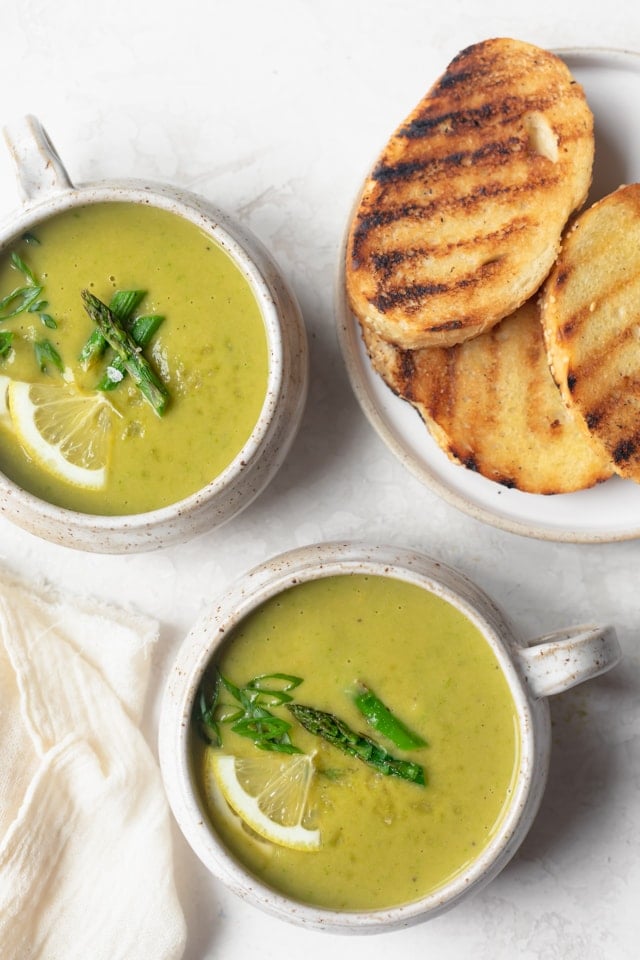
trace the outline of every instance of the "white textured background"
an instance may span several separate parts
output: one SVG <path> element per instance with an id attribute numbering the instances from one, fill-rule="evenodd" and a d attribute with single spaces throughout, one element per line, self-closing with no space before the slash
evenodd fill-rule
<path id="1" fill-rule="evenodd" d="M 367 423 L 351 393 L 335 337 L 332 288 L 339 242 L 351 201 L 362 176 L 385 139 L 460 48 L 491 35 L 512 35 L 547 47 L 598 46 L 640 49 L 640 10 L 636 3 L 541 0 L 517 7 L 513 0 L 446 0 L 232 0 L 113 0 L 109 3 L 37 0 L 2 0 L 0 20 L 0 124 L 32 111 L 43 121 L 74 181 L 126 176 L 162 180 L 188 187 L 235 214 L 270 248 L 299 296 L 310 338 L 312 377 L 309 401 L 301 432 L 281 472 L 266 493 L 230 525 L 180 547 L 136 557 L 88 557 L 38 540 L 0 519 L 0 559 L 19 572 L 140 608 L 164 624 L 147 727 L 152 739 L 162 682 L 182 636 L 205 605 L 236 575 L 280 550 L 322 539 L 363 538 L 419 548 L 461 568 L 508 610 L 520 631 L 534 636 L 569 622 L 592 619 L 616 623 L 626 659 L 612 674 L 553 701 L 554 749 L 548 789 L 537 821 L 515 860 L 489 888 L 442 919 L 406 931 L 365 939 L 336 937 L 286 926 L 239 902 L 204 872 L 176 832 L 178 884 L 191 931 L 186 960 L 276 958 L 290 953 L 374 960 L 393 956 L 481 960 L 637 960 L 640 951 L 640 796 L 638 603 L 640 546 L 636 541 L 593 546 L 532 541 L 483 525 L 436 498 L 397 463 Z M 17 205 L 14 177 L 5 152 L 0 148 L 0 218 Z"/>

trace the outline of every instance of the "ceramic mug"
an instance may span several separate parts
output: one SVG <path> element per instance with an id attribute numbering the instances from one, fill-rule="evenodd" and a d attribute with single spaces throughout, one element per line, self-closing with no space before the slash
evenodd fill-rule
<path id="1" fill-rule="evenodd" d="M 159 732 L 160 763 L 172 810 L 189 844 L 209 870 L 242 898 L 285 920 L 315 928 L 344 933 L 381 932 L 431 918 L 449 908 L 493 878 L 506 865 L 524 839 L 538 809 L 546 781 L 550 749 L 550 713 L 546 698 L 611 669 L 622 656 L 613 627 L 588 624 L 569 628 L 523 643 L 493 601 L 462 574 L 431 558 L 404 549 L 353 543 L 328 543 L 306 547 L 276 557 L 242 577 L 207 611 L 185 639 L 169 678 L 164 695 Z M 513 795 L 499 830 L 480 855 L 449 882 L 416 902 L 381 910 L 342 912 L 309 905 L 278 893 L 249 873 L 224 846 L 209 821 L 190 764 L 190 727 L 195 696 L 205 671 L 233 629 L 259 605 L 290 587 L 316 578 L 357 573 L 395 578 L 417 585 L 449 602 L 480 630 L 503 671 L 516 706 L 521 744 L 521 755 Z"/>
<path id="2" fill-rule="evenodd" d="M 228 253 L 248 281 L 262 311 L 268 346 L 268 384 L 262 410 L 249 439 L 231 463 L 203 489 L 172 505 L 149 512 L 127 516 L 94 516 L 61 508 L 34 497 L 0 472 L 0 510 L 4 516 L 33 534 L 63 545 L 96 552 L 117 553 L 148 550 L 183 540 L 226 522 L 251 502 L 269 482 L 284 459 L 302 418 L 308 382 L 308 351 L 305 331 L 298 304 L 276 265 L 262 244 L 236 221 L 195 194 L 167 185 L 130 179 L 74 185 L 42 125 L 32 115 L 5 129 L 4 133 L 15 167 L 23 203 L 21 209 L 0 227 L 0 251 L 11 247 L 16 240 L 55 214 L 89 204 L 119 202 L 150 205 L 179 215 L 208 233 Z"/>

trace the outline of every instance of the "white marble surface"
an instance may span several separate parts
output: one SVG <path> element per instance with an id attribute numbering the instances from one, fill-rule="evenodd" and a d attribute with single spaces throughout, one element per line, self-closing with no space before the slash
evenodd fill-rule
<path id="1" fill-rule="evenodd" d="M 176 831 L 177 879 L 190 930 L 186 960 L 274 958 L 290 953 L 380 960 L 388 955 L 479 960 L 636 960 L 640 950 L 640 701 L 638 571 L 640 544 L 633 541 L 600 545 L 558 544 L 523 538 L 477 522 L 440 500 L 397 463 L 367 423 L 352 395 L 336 342 L 331 290 L 340 236 L 359 179 L 391 130 L 460 48 L 491 35 L 512 35 L 551 47 L 582 45 L 640 49 L 640 9 L 635 3 L 543 0 L 517 7 L 511 0 L 427 2 L 420 0 L 185 0 L 170 4 L 161 0 L 84 4 L 71 0 L 3 0 L 0 123 L 32 111 L 44 122 L 72 177 L 79 181 L 123 175 L 163 180 L 191 188 L 238 215 L 271 249 L 294 287 L 304 312 L 311 345 L 311 390 L 301 432 L 275 482 L 245 513 L 226 527 L 181 546 L 147 555 L 93 558 L 37 540 L 0 519 L 0 559 L 19 572 L 136 607 L 159 618 L 163 626 L 146 726 L 153 741 L 159 692 L 178 643 L 199 612 L 233 577 L 276 552 L 323 538 L 363 538 L 419 548 L 461 568 L 509 611 L 518 628 L 531 636 L 582 618 L 616 623 L 626 659 L 613 673 L 552 701 L 554 750 L 548 787 L 538 819 L 517 857 L 499 878 L 475 899 L 427 925 L 372 938 L 344 938 L 302 930 L 273 920 L 232 897 L 200 867 Z M 5 153 L 0 149 L 0 217 L 17 205 L 14 177 Z"/>

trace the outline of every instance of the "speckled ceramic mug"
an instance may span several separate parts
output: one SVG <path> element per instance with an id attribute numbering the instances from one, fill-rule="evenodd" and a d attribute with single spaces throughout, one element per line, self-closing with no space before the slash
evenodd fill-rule
<path id="1" fill-rule="evenodd" d="M 184 641 L 166 686 L 160 722 L 160 760 L 166 789 L 173 812 L 189 844 L 208 869 L 240 897 L 281 918 L 305 926 L 341 933 L 382 932 L 428 919 L 453 906 L 496 876 L 520 846 L 537 812 L 545 786 L 550 752 L 550 713 L 546 698 L 606 671 L 617 663 L 621 655 L 614 628 L 589 624 L 572 627 L 523 643 L 493 601 L 462 574 L 428 557 L 404 549 L 352 543 L 330 543 L 311 546 L 280 555 L 240 578 L 203 616 Z M 232 630 L 259 605 L 291 587 L 313 579 L 354 573 L 396 578 L 417 585 L 452 604 L 478 628 L 490 646 L 504 674 L 516 706 L 521 744 L 520 763 L 511 800 L 497 833 L 474 861 L 433 893 L 413 902 L 383 910 L 343 912 L 308 905 L 274 891 L 248 872 L 226 848 L 209 822 L 190 764 L 190 728 L 194 699 L 205 670 Z"/>
<path id="2" fill-rule="evenodd" d="M 228 466 L 200 491 L 170 506 L 140 514 L 121 516 L 89 515 L 54 506 L 30 494 L 0 472 L 0 513 L 33 534 L 60 544 L 94 552 L 118 553 L 148 550 L 185 540 L 227 521 L 249 504 L 265 487 L 279 467 L 299 426 L 305 402 L 308 378 L 308 356 L 306 336 L 297 302 L 270 255 L 255 237 L 226 214 L 194 194 L 167 185 L 133 180 L 120 180 L 74 185 L 39 120 L 30 116 L 5 130 L 5 137 L 16 168 L 23 206 L 0 227 L 0 251 L 9 248 L 17 239 L 57 213 L 85 205 L 115 201 L 149 205 L 175 213 L 207 232 L 230 256 L 249 283 L 262 311 L 268 346 L 268 384 L 260 416 L 247 442 Z"/>

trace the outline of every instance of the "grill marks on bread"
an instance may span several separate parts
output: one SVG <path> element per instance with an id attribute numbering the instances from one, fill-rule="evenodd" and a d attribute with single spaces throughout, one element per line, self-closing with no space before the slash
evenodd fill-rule
<path id="1" fill-rule="evenodd" d="M 611 458 L 619 475 L 640 481 L 640 184 L 633 184 L 621 188 L 598 202 L 580 216 L 565 239 L 560 257 L 545 286 L 542 311 L 549 361 L 567 403 L 581 419 L 592 438 Z"/>
<path id="2" fill-rule="evenodd" d="M 454 59 L 445 73 L 390 140 L 366 182 L 349 234 L 346 268 L 347 289 L 353 312 L 383 337 L 406 348 L 456 343 L 482 332 L 523 303 L 541 285 L 557 253 L 561 231 L 570 213 L 584 200 L 590 181 L 593 156 L 593 121 L 583 93 L 559 58 L 531 45 L 508 39 L 495 39 L 469 47 Z"/>
<path id="3" fill-rule="evenodd" d="M 545 494 L 563 493 L 585 488 L 608 478 L 613 473 L 607 454 L 593 446 L 580 424 L 574 422 L 563 402 L 547 365 L 538 304 L 531 299 L 511 316 L 481 336 L 452 347 L 405 350 L 390 344 L 365 326 L 363 334 L 373 365 L 393 390 L 417 409 L 435 440 L 452 460 L 502 485 L 530 493 Z"/>

